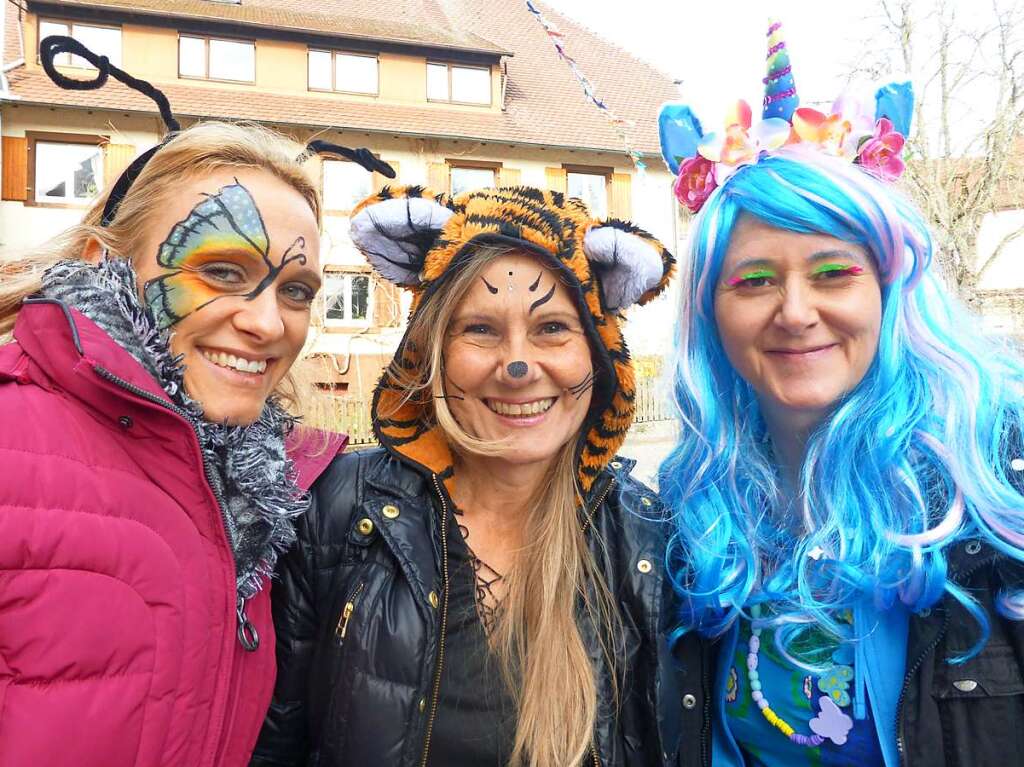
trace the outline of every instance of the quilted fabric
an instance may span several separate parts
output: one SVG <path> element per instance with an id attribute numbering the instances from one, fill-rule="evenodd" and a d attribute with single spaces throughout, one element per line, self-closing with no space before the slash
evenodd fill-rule
<path id="1" fill-rule="evenodd" d="M 234 564 L 221 513 L 206 480 L 198 444 L 190 424 L 168 407 L 166 395 L 144 369 L 85 316 L 52 302 L 23 307 L 15 329 L 16 342 L 0 348 L 0 574 L 0 765 L 103 767 L 122 765 L 173 767 L 246 764 L 268 704 L 274 680 L 274 640 L 266 587 L 245 608 L 262 641 L 255 652 L 244 651 L 237 638 Z M 316 466 L 298 465 L 301 484 L 308 488 L 325 461 Z"/>

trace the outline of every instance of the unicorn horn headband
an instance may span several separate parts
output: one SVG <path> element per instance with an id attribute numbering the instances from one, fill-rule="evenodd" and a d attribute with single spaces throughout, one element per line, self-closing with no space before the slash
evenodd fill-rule
<path id="1" fill-rule="evenodd" d="M 765 92 L 761 122 L 753 124 L 751 106 L 740 100 L 728 112 L 722 132 L 705 134 L 697 117 L 687 104 L 666 103 L 659 112 L 659 131 L 663 159 L 677 179 L 674 188 L 677 198 L 693 212 L 698 212 L 714 191 L 725 184 L 734 172 L 745 165 L 753 164 L 787 146 L 799 145 L 853 162 L 873 174 L 889 181 L 898 180 L 905 167 L 901 155 L 910 126 L 913 104 L 912 86 L 909 82 L 891 83 L 877 90 L 872 104 L 851 94 L 843 94 L 833 104 L 828 114 L 809 108 L 801 108 L 787 48 L 779 21 L 771 21 L 768 31 L 767 75 L 763 78 Z"/>

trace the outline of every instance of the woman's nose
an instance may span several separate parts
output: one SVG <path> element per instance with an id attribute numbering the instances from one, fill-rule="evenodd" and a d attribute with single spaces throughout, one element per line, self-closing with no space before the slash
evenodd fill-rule
<path id="1" fill-rule="evenodd" d="M 799 334 L 816 325 L 819 319 L 818 310 L 814 292 L 811 287 L 799 280 L 792 280 L 785 284 L 781 293 L 780 302 L 774 320 L 776 324 L 790 333 Z"/>
<path id="2" fill-rule="evenodd" d="M 255 296 L 242 298 L 242 306 L 234 316 L 234 325 L 242 332 L 256 337 L 262 342 L 276 341 L 284 335 L 284 322 L 274 286 L 270 285 Z"/>

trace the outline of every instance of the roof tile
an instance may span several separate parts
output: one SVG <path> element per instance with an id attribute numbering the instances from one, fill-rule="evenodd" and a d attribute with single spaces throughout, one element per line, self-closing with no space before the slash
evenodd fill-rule
<path id="1" fill-rule="evenodd" d="M 205 87 L 179 83 L 160 84 L 179 116 L 218 117 L 386 133 L 566 147 L 621 152 L 625 143 L 606 115 L 589 101 L 568 66 L 559 57 L 545 31 L 521 3 L 476 0 L 353 0 L 342 3 L 325 0 L 243 0 L 243 6 L 255 11 L 287 14 L 299 24 L 330 15 L 335 24 L 353 17 L 385 18 L 432 28 L 437 34 L 478 37 L 515 54 L 503 61 L 507 69 L 506 108 L 502 111 L 454 111 L 445 107 L 356 103 L 339 95 L 251 93 L 238 99 L 238 88 Z M 660 104 L 678 95 L 670 77 L 544 5 L 541 11 L 564 32 L 566 49 L 591 80 L 599 97 L 620 117 L 633 123 L 625 132 L 634 149 L 650 154 L 658 153 L 657 111 Z M 20 68 L 9 73 L 12 91 L 24 102 L 155 113 L 151 102 L 117 83 L 88 93 L 59 90 L 40 70 Z M 201 0 L 115 0 L 121 5 L 140 7 L 179 5 L 195 6 L 212 16 L 233 6 Z M 99 0 L 64 0 L 68 4 L 99 3 Z"/>

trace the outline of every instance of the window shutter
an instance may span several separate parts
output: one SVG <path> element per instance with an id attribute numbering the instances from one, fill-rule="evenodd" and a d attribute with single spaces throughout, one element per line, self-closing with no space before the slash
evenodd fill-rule
<path id="1" fill-rule="evenodd" d="M 121 173 L 136 157 L 136 149 L 134 145 L 114 144 L 110 143 L 104 147 L 104 183 L 108 187 L 114 184 Z"/>
<path id="2" fill-rule="evenodd" d="M 0 190 L 0 197 L 4 200 L 25 201 L 27 198 L 28 142 L 26 137 L 3 136 L 0 142 L 2 149 L 2 190 Z"/>
<path id="3" fill-rule="evenodd" d="M 567 192 L 567 171 L 562 168 L 547 167 L 545 171 L 547 186 L 551 191 L 560 192 L 564 194 Z"/>
<path id="4" fill-rule="evenodd" d="M 520 168 L 511 168 L 502 166 L 499 172 L 499 186 L 504 187 L 517 186 L 522 184 L 522 173 Z"/>
<path id="5" fill-rule="evenodd" d="M 398 161 L 388 160 L 388 164 L 392 167 L 395 172 L 395 178 L 390 179 L 375 171 L 372 175 L 373 180 L 372 183 L 374 193 L 378 192 L 385 186 L 395 186 L 400 184 L 400 167 Z"/>
<path id="6" fill-rule="evenodd" d="M 449 174 L 449 166 L 445 163 L 428 163 L 428 187 L 436 193 L 448 193 L 450 189 Z"/>
<path id="7" fill-rule="evenodd" d="M 611 179 L 611 188 L 609 212 L 611 217 L 630 221 L 633 217 L 631 195 L 631 176 L 627 173 L 613 173 Z"/>

